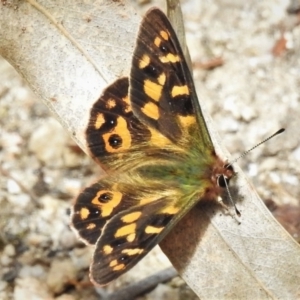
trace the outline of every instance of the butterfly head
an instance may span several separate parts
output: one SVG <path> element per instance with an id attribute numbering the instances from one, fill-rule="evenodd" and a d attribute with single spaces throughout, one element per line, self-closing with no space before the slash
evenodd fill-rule
<path id="1" fill-rule="evenodd" d="M 210 174 L 209 175 L 205 172 L 204 174 L 208 175 L 207 178 L 207 183 L 210 182 L 208 186 L 206 188 L 204 196 L 202 198 L 210 200 L 216 200 L 220 198 L 224 191 L 225 188 L 228 192 L 228 189 L 229 183 L 232 177 L 233 177 L 237 174 L 236 173 L 231 163 L 225 162 L 214 153 L 211 157 L 214 157 L 214 164 L 213 162 L 214 167 L 210 168 L 206 168 Z"/>
<path id="2" fill-rule="evenodd" d="M 226 188 L 227 185 L 228 187 L 229 182 L 232 177 L 236 175 L 236 173 L 234 170 L 232 165 L 228 163 L 226 163 L 222 168 L 222 172 L 219 174 L 217 174 L 216 179 L 217 185 L 222 188 Z"/>

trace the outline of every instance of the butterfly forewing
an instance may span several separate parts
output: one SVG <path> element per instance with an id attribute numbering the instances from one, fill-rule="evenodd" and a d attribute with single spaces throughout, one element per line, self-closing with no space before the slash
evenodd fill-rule
<path id="1" fill-rule="evenodd" d="M 93 106 L 88 126 L 86 133 L 88 148 L 92 155 L 107 172 L 116 171 L 120 172 L 125 170 L 132 169 L 142 164 L 140 163 L 150 164 L 154 161 L 163 160 L 170 156 L 170 153 L 174 153 L 182 151 L 182 149 L 174 147 L 174 144 L 164 135 L 154 128 L 149 127 L 134 114 L 128 94 L 129 83 L 128 78 L 122 78 L 117 80 L 107 88 Z"/>
<path id="2" fill-rule="evenodd" d="M 212 144 L 198 101 L 192 78 L 176 35 L 169 21 L 163 13 L 157 9 L 151 9 L 145 16 L 142 21 L 138 35 L 136 48 L 134 52 L 131 72 L 130 77 L 130 97 L 133 109 L 136 115 L 146 124 L 157 129 L 175 143 L 178 143 L 183 136 L 187 133 L 187 129 L 191 126 L 197 128 L 197 138 L 201 140 L 203 147 L 213 148 Z M 189 130 L 188 134 L 192 134 Z"/>
<path id="3" fill-rule="evenodd" d="M 118 169 L 123 163 L 119 163 L 121 157 L 124 161 L 124 154 L 128 154 L 128 150 L 130 156 L 133 156 L 133 146 L 142 144 L 150 139 L 150 131 L 135 116 L 132 111 L 128 95 L 128 89 L 129 85 L 128 78 L 121 78 L 107 88 L 94 105 L 91 111 L 91 117 L 86 132 L 88 147 L 93 157 L 97 159 L 104 169 Z"/>

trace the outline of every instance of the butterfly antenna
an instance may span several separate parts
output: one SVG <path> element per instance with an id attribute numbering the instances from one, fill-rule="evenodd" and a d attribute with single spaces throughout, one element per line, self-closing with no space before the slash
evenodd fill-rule
<path id="1" fill-rule="evenodd" d="M 248 153 L 256 148 L 262 144 L 266 142 L 277 135 L 278 135 L 284 132 L 285 130 L 286 129 L 282 128 L 280 129 L 276 132 L 267 138 L 262 141 L 251 148 L 245 151 L 238 157 L 229 163 L 227 164 L 230 165 L 231 165 L 241 158 L 247 155 Z"/>
<path id="2" fill-rule="evenodd" d="M 228 184 L 227 180 L 224 180 L 225 185 L 229 199 L 232 205 L 233 206 L 238 217 L 242 216 L 241 215 L 240 211 L 238 210 L 231 196 L 231 195 Z"/>

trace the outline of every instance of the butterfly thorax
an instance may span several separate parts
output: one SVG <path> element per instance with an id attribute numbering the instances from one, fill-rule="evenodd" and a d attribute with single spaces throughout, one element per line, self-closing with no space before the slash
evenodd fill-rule
<path id="1" fill-rule="evenodd" d="M 176 153 L 169 153 L 168 159 L 158 160 L 154 162 L 150 159 L 141 166 L 134 170 L 134 176 L 129 176 L 133 181 L 133 177 L 138 178 L 143 178 L 151 187 L 155 183 L 155 188 L 156 192 L 161 191 L 162 193 L 166 190 L 176 191 L 181 197 L 177 197 L 179 206 L 191 202 L 196 203 L 202 199 L 211 200 L 216 200 L 222 192 L 225 186 L 224 181 L 228 183 L 230 179 L 234 174 L 233 168 L 224 161 L 215 153 L 214 149 L 207 149 L 199 148 L 195 145 L 189 151 Z M 136 186 L 141 185 L 138 180 L 131 185 Z"/>

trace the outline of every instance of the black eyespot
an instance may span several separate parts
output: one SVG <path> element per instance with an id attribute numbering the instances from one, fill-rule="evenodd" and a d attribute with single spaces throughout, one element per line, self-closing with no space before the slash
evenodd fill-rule
<path id="1" fill-rule="evenodd" d="M 129 258 L 129 256 L 127 255 L 125 255 L 120 258 L 119 259 L 120 262 L 124 263 L 128 262 Z"/>
<path id="2" fill-rule="evenodd" d="M 127 242 L 126 238 L 118 238 L 120 239 L 116 239 L 112 241 L 111 240 L 110 246 L 113 248 L 122 246 L 123 244 Z"/>
<path id="3" fill-rule="evenodd" d="M 167 47 L 163 44 L 161 44 L 160 47 L 159 47 L 162 52 L 167 53 L 168 52 Z"/>
<path id="4" fill-rule="evenodd" d="M 149 225 L 156 227 L 166 226 L 171 220 L 172 219 L 174 215 L 166 214 L 161 214 L 157 215 L 153 215 L 149 220 Z"/>
<path id="5" fill-rule="evenodd" d="M 107 132 L 111 130 L 111 129 L 115 127 L 116 121 L 116 117 L 110 113 L 106 113 L 104 114 L 105 118 L 105 122 L 101 125 L 100 129 L 99 127 L 100 132 Z"/>
<path id="6" fill-rule="evenodd" d="M 108 140 L 111 147 L 115 149 L 119 148 L 120 146 L 121 148 L 122 143 L 122 139 L 119 135 L 115 134 L 112 134 L 109 138 L 109 140 Z"/>
<path id="7" fill-rule="evenodd" d="M 147 75 L 149 76 L 147 77 L 157 78 L 159 76 L 159 72 L 156 67 L 151 64 L 148 65 L 148 66 L 143 69 L 146 74 Z"/>
<path id="8" fill-rule="evenodd" d="M 183 97 L 182 102 L 183 100 L 184 106 L 184 111 L 186 115 L 190 115 L 193 114 L 194 111 L 191 99 L 190 97 Z"/>
<path id="9" fill-rule="evenodd" d="M 112 201 L 113 195 L 110 193 L 105 193 L 101 194 L 98 198 L 99 201 L 103 203 L 108 203 L 111 199 Z"/>
<path id="10" fill-rule="evenodd" d="M 100 212 L 98 209 L 90 209 L 89 212 L 90 213 L 89 216 L 90 218 L 94 218 L 99 216 Z"/>

